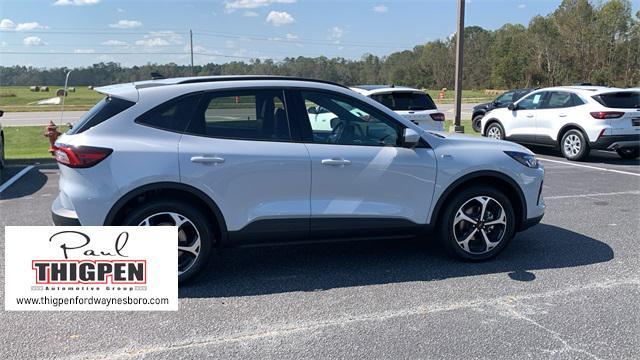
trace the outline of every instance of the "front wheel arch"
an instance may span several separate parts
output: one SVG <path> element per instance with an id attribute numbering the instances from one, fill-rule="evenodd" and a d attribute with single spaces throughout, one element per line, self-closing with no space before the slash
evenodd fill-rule
<path id="1" fill-rule="evenodd" d="M 429 220 L 429 224 L 436 226 L 440 222 L 444 206 L 454 195 L 457 191 L 473 185 L 485 185 L 490 187 L 497 188 L 501 191 L 503 191 L 512 203 L 516 216 L 516 231 L 521 230 L 526 222 L 527 216 L 527 207 L 526 200 L 522 191 L 517 183 L 509 175 L 495 171 L 488 170 L 474 172 L 463 176 L 448 186 L 439 198 L 434 207 Z"/>
<path id="2" fill-rule="evenodd" d="M 486 136 L 486 129 L 492 124 L 497 123 L 503 130 L 504 128 L 504 127 L 501 122 L 497 119 L 496 118 L 492 118 L 487 121 L 485 126 L 483 130 L 482 136 Z M 502 134 L 505 135 L 507 134 Z"/>

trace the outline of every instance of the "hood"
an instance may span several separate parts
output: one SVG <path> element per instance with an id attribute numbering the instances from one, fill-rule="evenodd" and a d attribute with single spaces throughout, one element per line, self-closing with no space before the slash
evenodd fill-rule
<path id="1" fill-rule="evenodd" d="M 473 107 L 473 110 L 485 110 L 489 108 L 492 103 L 490 102 L 486 103 L 479 104 Z"/>
<path id="2" fill-rule="evenodd" d="M 521 145 L 508 141 L 501 140 L 497 140 L 485 137 L 474 135 L 467 135 L 454 133 L 440 132 L 432 132 L 436 135 L 430 134 L 443 141 L 438 142 L 442 145 L 449 146 L 456 148 L 463 148 L 468 147 L 469 151 L 490 149 L 504 151 L 516 151 L 534 155 L 535 154 L 525 147 Z"/>

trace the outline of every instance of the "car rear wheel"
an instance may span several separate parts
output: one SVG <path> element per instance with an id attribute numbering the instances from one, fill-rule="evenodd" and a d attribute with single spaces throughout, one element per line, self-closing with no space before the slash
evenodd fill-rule
<path id="1" fill-rule="evenodd" d="M 503 127 L 499 124 L 499 123 L 495 122 L 489 125 L 486 130 L 486 136 L 490 138 L 501 140 L 505 140 L 504 139 L 505 136 Z"/>
<path id="2" fill-rule="evenodd" d="M 574 161 L 580 161 L 585 159 L 588 155 L 590 151 L 589 145 L 585 137 L 581 131 L 573 129 L 566 132 L 562 138 L 561 143 L 561 150 L 562 154 L 566 159 Z"/>
<path id="3" fill-rule="evenodd" d="M 169 200 L 156 200 L 142 205 L 129 212 L 124 221 L 124 225 L 133 226 L 178 226 L 178 232 L 178 281 L 182 282 L 197 274 L 206 264 L 211 253 L 214 241 L 214 234 L 212 225 L 199 210 L 181 202 Z"/>
<path id="4" fill-rule="evenodd" d="M 445 249 L 451 254 L 466 260 L 484 260 L 495 256 L 504 249 L 515 234 L 515 214 L 509 198 L 499 191 L 493 188 L 484 186 L 474 186 L 455 195 L 448 203 L 441 218 L 439 235 Z"/>
<path id="5" fill-rule="evenodd" d="M 639 157 L 640 155 L 640 149 L 636 148 L 622 148 L 622 149 L 615 150 L 621 158 L 626 159 L 635 159 Z"/>
<path id="6" fill-rule="evenodd" d="M 481 121 L 483 117 L 483 115 L 478 115 L 472 119 L 472 127 L 475 132 L 481 132 Z"/>

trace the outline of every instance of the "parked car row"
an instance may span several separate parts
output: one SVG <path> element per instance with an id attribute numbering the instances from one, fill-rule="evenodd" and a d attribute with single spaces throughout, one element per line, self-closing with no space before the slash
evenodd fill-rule
<path id="1" fill-rule="evenodd" d="M 496 108 L 487 112 L 481 119 L 481 132 L 483 136 L 525 144 L 531 144 L 558 148 L 564 157 L 570 160 L 584 160 L 589 154 L 591 149 L 616 151 L 621 158 L 628 159 L 638 158 L 640 151 L 640 91 L 636 89 L 626 89 L 592 86 L 566 86 L 538 89 L 533 91 L 505 107 Z"/>

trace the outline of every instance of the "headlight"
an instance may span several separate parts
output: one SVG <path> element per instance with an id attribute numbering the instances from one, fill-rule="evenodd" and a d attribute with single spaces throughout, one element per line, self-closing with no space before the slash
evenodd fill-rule
<path id="1" fill-rule="evenodd" d="M 503 151 L 509 156 L 523 165 L 530 168 L 538 168 L 538 162 L 535 156 L 527 153 L 518 152 L 510 151 Z"/>

